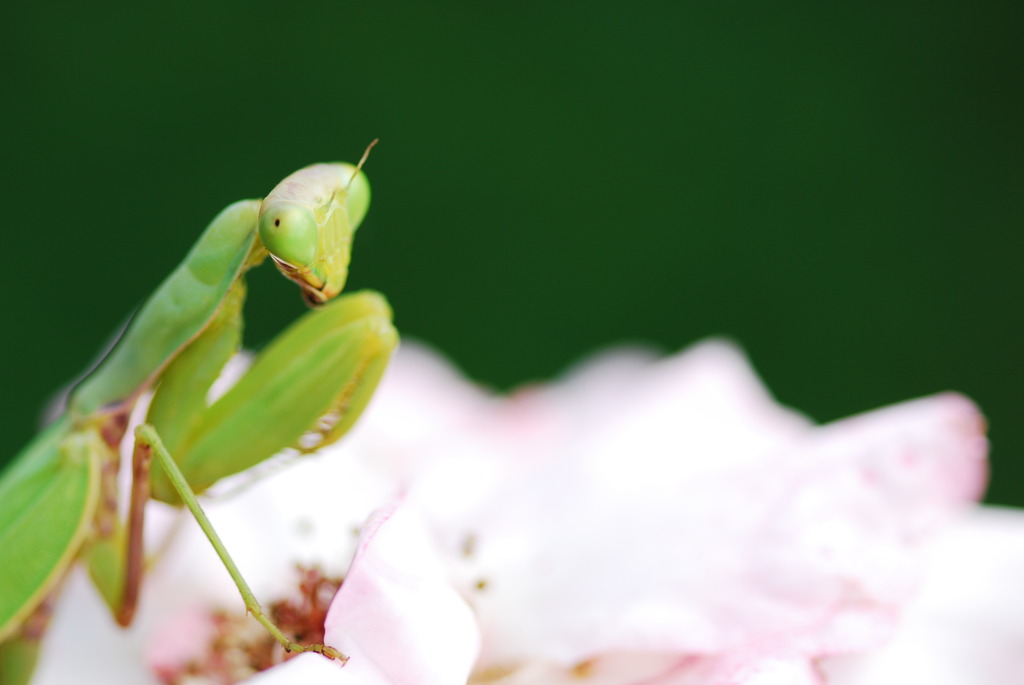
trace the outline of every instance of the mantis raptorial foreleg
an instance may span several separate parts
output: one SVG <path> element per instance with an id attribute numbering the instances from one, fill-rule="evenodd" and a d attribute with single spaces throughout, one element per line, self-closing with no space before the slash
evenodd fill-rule
<path id="1" fill-rule="evenodd" d="M 345 296 L 306 314 L 269 345 L 237 383 L 208 408 L 196 398 L 207 391 L 214 375 L 202 379 L 202 371 L 224 338 L 235 338 L 235 313 L 227 307 L 187 354 L 181 355 L 165 374 L 169 386 L 161 386 L 146 418 L 153 428 L 146 435 L 174 436 L 165 448 L 186 475 L 177 482 L 165 467 L 148 472 L 148 459 L 136 449 L 124 600 L 118 610 L 118 619 L 124 626 L 131 622 L 142 566 L 141 536 L 144 505 L 150 496 L 173 503 L 184 502 L 183 489 L 205 488 L 220 478 L 258 463 L 287 447 L 302 450 L 304 440 L 316 439 L 317 447 L 329 444 L 345 433 L 369 399 L 396 342 L 387 303 L 376 293 L 362 292 Z M 144 446 L 153 447 L 150 440 L 141 440 Z"/>

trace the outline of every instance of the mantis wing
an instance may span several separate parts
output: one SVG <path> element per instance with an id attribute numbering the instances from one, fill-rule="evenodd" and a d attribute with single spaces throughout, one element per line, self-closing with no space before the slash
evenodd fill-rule
<path id="1" fill-rule="evenodd" d="M 56 586 L 75 557 L 90 529 L 99 499 L 99 464 L 104 446 L 95 433 L 68 434 L 68 419 L 62 419 L 38 436 L 11 465 L 0 485 L 0 548 L 3 560 L 0 575 L 0 643 L 9 637 Z"/>
<path id="2" fill-rule="evenodd" d="M 261 260 L 265 254 L 256 241 L 257 219 L 260 203 L 254 199 L 231 204 L 215 218 L 183 261 L 164 281 L 146 302 L 108 357 L 73 393 L 71 404 L 72 415 L 79 418 L 132 402 L 153 380 L 174 356 L 203 330 L 216 312 L 256 249 Z"/>

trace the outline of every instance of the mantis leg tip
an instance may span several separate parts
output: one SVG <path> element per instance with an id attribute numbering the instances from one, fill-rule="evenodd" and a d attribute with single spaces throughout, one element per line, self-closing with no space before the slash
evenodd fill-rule
<path id="1" fill-rule="evenodd" d="M 329 659 L 339 661 L 343 666 L 349 659 L 349 657 L 338 650 L 327 645 L 321 644 L 314 644 L 301 648 L 303 651 L 309 651 L 318 653 Z"/>

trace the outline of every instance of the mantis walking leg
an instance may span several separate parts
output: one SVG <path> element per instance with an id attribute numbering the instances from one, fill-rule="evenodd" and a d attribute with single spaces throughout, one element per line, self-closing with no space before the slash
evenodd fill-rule
<path id="1" fill-rule="evenodd" d="M 279 628 L 268 618 L 210 522 L 182 473 L 164 446 L 154 427 L 148 424 L 143 424 L 136 429 L 136 439 L 145 449 L 155 455 L 182 501 L 192 514 L 232 578 L 242 597 L 248 612 L 268 630 L 271 634 L 286 650 L 294 652 L 311 651 L 319 653 L 329 658 L 347 661 L 347 657 L 337 650 L 324 644 L 301 645 L 287 638 Z"/>

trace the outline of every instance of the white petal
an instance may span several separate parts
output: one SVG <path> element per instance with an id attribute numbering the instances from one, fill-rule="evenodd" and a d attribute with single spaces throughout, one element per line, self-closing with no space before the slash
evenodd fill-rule
<path id="1" fill-rule="evenodd" d="M 334 451 L 305 457 L 231 495 L 203 501 L 205 511 L 257 598 L 265 604 L 293 594 L 296 564 L 319 568 L 329 576 L 342 576 L 356 547 L 358 530 L 370 512 L 393 497 L 396 487 L 365 467 L 350 452 Z M 159 603 L 168 593 L 179 603 L 190 601 L 244 611 L 238 592 L 206 538 L 188 512 L 180 512 L 181 528 L 148 582 L 164 587 L 160 596 L 145 600 Z"/>
<path id="2" fill-rule="evenodd" d="M 920 682 L 932 685 L 1017 685 L 1024 674 L 1024 595 L 1020 588 L 1024 575 L 1024 512 L 986 508 L 976 510 L 937 539 L 931 555 L 929 568 L 920 595 L 909 605 L 893 641 L 882 649 L 866 655 L 836 658 L 824 661 L 831 685 L 901 685 Z"/>
<path id="3" fill-rule="evenodd" d="M 579 451 L 587 452 L 589 459 L 605 461 L 622 476 L 627 464 L 667 470 L 672 475 L 694 475 L 756 460 L 805 433 L 812 424 L 804 417 L 775 403 L 739 349 L 726 341 L 712 340 L 694 346 L 677 355 L 640 367 L 633 358 L 608 355 L 595 359 L 555 386 L 531 399 L 539 405 L 536 411 L 564 417 Z"/>
<path id="4" fill-rule="evenodd" d="M 118 627 L 82 567 L 72 571 L 57 605 L 51 625 L 44 642 L 39 664 L 32 681 L 33 685 L 66 685 L 70 683 L 85 685 L 105 685 L 127 683 L 134 685 L 157 685 L 157 680 L 144 661 L 145 624 L 137 624 L 127 631 Z"/>
<path id="5" fill-rule="evenodd" d="M 795 653 L 753 649 L 715 655 L 684 655 L 665 653 L 608 653 L 569 668 L 536 662 L 526 665 L 503 678 L 498 670 L 484 673 L 481 680 L 496 685 L 792 685 L 820 685 L 823 681 L 820 672 L 807 658 Z"/>
<path id="6" fill-rule="evenodd" d="M 304 685 L 391 685 L 387 680 L 375 674 L 357 673 L 317 654 L 307 653 L 297 656 L 284 663 L 262 672 L 244 681 L 245 685 L 293 685 L 297 683 Z"/>
<path id="7" fill-rule="evenodd" d="M 422 455 L 441 447 L 453 437 L 473 428 L 494 402 L 490 395 L 465 380 L 446 359 L 429 348 L 414 342 L 403 341 L 367 410 L 349 436 L 336 446 L 328 448 L 325 452 L 337 451 L 357 454 L 376 471 L 383 473 L 398 485 L 404 486 L 419 475 L 429 463 Z"/>
<path id="8" fill-rule="evenodd" d="M 884 640 L 895 619 L 894 605 L 910 590 L 916 566 L 913 548 L 919 535 L 943 514 L 976 494 L 984 473 L 982 423 L 972 404 L 951 395 L 920 401 L 814 431 L 802 419 L 773 406 L 746 366 L 729 348 L 705 344 L 638 383 L 647 395 L 633 395 L 634 387 L 606 390 L 623 404 L 622 417 L 605 414 L 605 424 L 581 426 L 578 435 L 547 446 L 551 458 L 525 457 L 533 468 L 524 475 L 520 463 L 483 499 L 487 505 L 469 518 L 475 526 L 478 570 L 486 584 L 474 599 L 484 630 L 484 668 L 538 658 L 569 666 L 599 654 L 623 650 L 702 652 L 732 650 L 773 635 L 785 637 L 787 646 L 818 654 L 866 647 Z"/>

